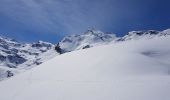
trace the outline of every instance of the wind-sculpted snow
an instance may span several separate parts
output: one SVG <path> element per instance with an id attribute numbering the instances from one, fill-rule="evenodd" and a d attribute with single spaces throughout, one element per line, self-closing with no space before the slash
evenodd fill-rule
<path id="1" fill-rule="evenodd" d="M 147 39 L 143 38 L 138 40 L 134 40 L 121 42 L 95 47 L 88 49 L 80 50 L 67 53 L 63 54 L 52 59 L 26 72 L 11 78 L 0 83 L 0 100 L 65 100 L 169 100 L 170 96 L 170 43 L 170 36 L 163 36 L 161 37 L 156 37 L 151 39 Z"/>

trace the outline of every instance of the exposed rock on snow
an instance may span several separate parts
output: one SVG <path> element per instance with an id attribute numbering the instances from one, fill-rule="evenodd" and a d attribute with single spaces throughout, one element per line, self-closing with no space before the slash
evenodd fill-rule
<path id="1" fill-rule="evenodd" d="M 10 77 L 12 74 L 12 76 L 17 73 L 17 70 L 13 71 L 13 69 L 18 69 L 18 73 L 20 70 L 24 70 L 29 69 L 40 64 L 51 57 L 53 57 L 57 54 L 54 49 L 54 45 L 50 43 L 41 41 L 39 41 L 36 43 L 29 44 L 27 43 L 20 43 L 13 39 L 8 38 L 0 37 L 0 71 L 1 77 L 0 75 L 0 80 L 4 78 L 8 77 L 10 71 Z M 42 56 L 47 54 L 49 54 L 49 56 L 44 56 L 44 57 Z"/>

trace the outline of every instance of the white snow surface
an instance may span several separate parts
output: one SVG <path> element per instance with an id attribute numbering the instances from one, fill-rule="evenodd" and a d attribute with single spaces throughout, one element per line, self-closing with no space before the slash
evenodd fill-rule
<path id="1" fill-rule="evenodd" d="M 121 42 L 114 44 L 105 45 L 83 50 L 75 51 L 58 56 L 28 71 L 15 76 L 0 83 L 0 100 L 169 100 L 170 98 L 170 36 L 162 36 L 160 37 L 156 37 L 152 39 L 144 39 Z"/>

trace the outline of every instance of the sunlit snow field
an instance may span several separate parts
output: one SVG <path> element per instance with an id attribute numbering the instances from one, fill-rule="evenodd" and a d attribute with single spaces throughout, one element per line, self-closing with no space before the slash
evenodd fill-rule
<path id="1" fill-rule="evenodd" d="M 75 51 L 58 56 L 26 72 L 22 73 L 4 81 L 0 82 L 0 100 L 169 100 L 170 98 L 170 36 L 163 37 L 156 37 L 152 39 L 148 39 L 132 40 L 123 42 L 115 43 L 111 43 L 107 45 L 95 47 L 88 49 Z"/>

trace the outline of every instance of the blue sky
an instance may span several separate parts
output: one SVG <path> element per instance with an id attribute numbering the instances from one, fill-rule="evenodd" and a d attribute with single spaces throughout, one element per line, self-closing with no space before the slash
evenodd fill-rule
<path id="1" fill-rule="evenodd" d="M 0 0 L 0 35 L 11 37 L 24 42 L 32 42 L 36 41 L 41 40 L 47 41 L 55 43 L 60 40 L 63 36 L 73 34 L 79 34 L 85 31 L 90 27 L 95 27 L 95 28 L 105 32 L 111 32 L 115 33 L 119 36 L 125 35 L 128 31 L 137 30 L 147 30 L 149 29 L 162 30 L 170 28 L 170 0 Z"/>

